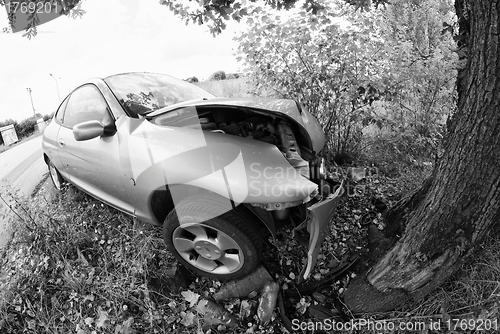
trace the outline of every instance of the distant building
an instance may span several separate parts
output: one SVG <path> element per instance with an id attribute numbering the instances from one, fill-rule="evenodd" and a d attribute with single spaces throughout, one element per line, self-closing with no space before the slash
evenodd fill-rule
<path id="1" fill-rule="evenodd" d="M 18 139 L 17 134 L 15 130 L 14 125 L 11 124 L 0 128 L 0 132 L 4 143 L 4 145 L 8 146 L 18 141 Z"/>

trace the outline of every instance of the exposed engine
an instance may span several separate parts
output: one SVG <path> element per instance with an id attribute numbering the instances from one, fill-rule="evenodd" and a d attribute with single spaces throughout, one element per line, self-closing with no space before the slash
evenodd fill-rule
<path id="1" fill-rule="evenodd" d="M 153 121 L 156 125 L 198 128 L 201 124 L 201 129 L 207 131 L 218 132 L 253 139 L 275 145 L 280 149 L 284 156 L 293 167 L 302 175 L 307 178 L 310 178 L 310 164 L 302 156 L 298 141 L 290 123 L 280 118 L 263 115 L 242 109 L 210 108 L 198 108 L 195 110 L 188 108 L 184 108 L 162 115 L 157 116 Z"/>
<path id="2" fill-rule="evenodd" d="M 262 117 L 251 117 L 243 121 L 232 121 L 216 123 L 205 117 L 200 118 L 200 122 L 202 129 L 217 132 L 222 132 L 229 134 L 257 140 L 269 143 L 277 146 L 291 165 L 305 177 L 309 179 L 309 163 L 301 157 L 300 149 L 293 131 L 289 123 L 279 119 L 269 119 L 263 115 Z"/>

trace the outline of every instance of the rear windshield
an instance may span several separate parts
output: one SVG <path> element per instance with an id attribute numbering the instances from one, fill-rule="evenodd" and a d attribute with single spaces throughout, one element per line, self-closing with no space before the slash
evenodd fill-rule
<path id="1" fill-rule="evenodd" d="M 200 88 L 184 81 L 167 75 L 151 73 L 125 73 L 108 77 L 104 79 L 117 98 L 120 103 L 127 113 L 132 117 L 136 117 L 150 113 L 180 102 L 205 98 L 210 98 L 214 96 Z"/>

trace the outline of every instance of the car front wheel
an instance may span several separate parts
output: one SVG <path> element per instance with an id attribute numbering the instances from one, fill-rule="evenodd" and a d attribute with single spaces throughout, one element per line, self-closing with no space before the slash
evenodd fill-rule
<path id="1" fill-rule="evenodd" d="M 223 281 L 242 278 L 254 271 L 259 264 L 263 245 L 262 240 L 255 228 L 255 221 L 244 211 L 238 207 L 227 212 L 227 203 L 223 203 L 224 199 L 205 195 L 198 195 L 182 200 L 166 218 L 163 229 L 163 236 L 167 246 L 177 259 L 190 270 L 201 276 L 205 276 Z M 183 216 L 182 224 L 179 224 L 178 214 Z"/>

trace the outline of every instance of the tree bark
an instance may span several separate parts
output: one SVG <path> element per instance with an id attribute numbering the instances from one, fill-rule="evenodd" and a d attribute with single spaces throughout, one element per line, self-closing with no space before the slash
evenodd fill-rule
<path id="1" fill-rule="evenodd" d="M 353 313 L 387 311 L 400 307 L 405 304 L 425 297 L 455 272 L 460 262 L 500 219 L 500 46 L 499 42 L 500 28 L 500 0 L 455 0 L 460 29 L 460 39 L 458 44 L 464 68 L 459 70 L 457 85 L 459 97 L 457 111 L 448 124 L 448 134 L 444 144 L 444 154 L 438 161 L 431 177 L 419 191 L 387 216 L 389 225 L 397 226 L 392 230 L 401 236 L 391 249 L 374 264 L 364 275 L 360 275 L 350 283 L 344 296 L 345 303 Z"/>

